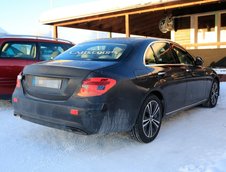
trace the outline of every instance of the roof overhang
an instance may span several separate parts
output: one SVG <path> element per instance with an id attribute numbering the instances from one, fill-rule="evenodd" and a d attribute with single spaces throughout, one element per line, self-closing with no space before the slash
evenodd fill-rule
<path id="1" fill-rule="evenodd" d="M 92 3 L 86 4 L 79 6 L 75 7 L 63 8 L 51 10 L 45 13 L 41 18 L 41 22 L 44 24 L 66 27 L 75 28 L 87 29 L 92 30 L 122 33 L 126 33 L 126 25 L 125 27 L 126 17 L 124 16 L 129 16 L 129 20 L 130 32 L 131 34 L 147 36 L 165 37 L 168 38 L 170 33 L 163 34 L 159 31 L 158 26 L 160 19 L 168 15 L 177 15 L 184 14 L 186 10 L 188 14 L 189 13 L 196 12 L 198 8 L 200 13 L 207 8 L 204 7 L 215 5 L 215 6 L 219 6 L 215 8 L 222 8 L 223 5 L 220 3 L 226 3 L 222 0 L 171 0 L 158 0 L 152 1 L 148 0 L 144 0 L 139 3 L 135 3 L 131 5 L 122 4 L 113 6 L 111 4 L 98 7 L 98 4 Z"/>

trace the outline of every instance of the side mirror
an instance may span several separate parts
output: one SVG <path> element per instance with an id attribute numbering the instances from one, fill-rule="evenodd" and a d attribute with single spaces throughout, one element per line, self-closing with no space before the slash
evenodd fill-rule
<path id="1" fill-rule="evenodd" d="M 202 58 L 200 57 L 196 57 L 195 60 L 195 65 L 198 66 L 202 66 L 204 62 Z"/>

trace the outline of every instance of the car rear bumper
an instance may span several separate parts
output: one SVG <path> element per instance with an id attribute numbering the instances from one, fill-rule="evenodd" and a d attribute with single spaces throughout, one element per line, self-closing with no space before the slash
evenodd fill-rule
<path id="1" fill-rule="evenodd" d="M 107 133 L 112 132 L 123 131 L 127 131 L 131 129 L 131 123 L 129 119 L 129 114 L 124 110 L 115 108 L 114 102 L 104 103 L 90 103 L 87 99 L 76 101 L 78 100 L 70 100 L 62 102 L 45 101 L 29 97 L 22 94 L 18 95 L 14 93 L 13 98 L 13 102 L 14 112 L 15 116 L 19 116 L 23 119 L 36 123 L 47 126 L 64 130 L 76 132 L 84 134 Z M 78 114 L 74 115 L 70 114 L 71 109 L 78 111 Z M 17 98 L 17 102 L 15 102 L 14 98 Z M 73 102 L 73 107 L 71 102 Z"/>

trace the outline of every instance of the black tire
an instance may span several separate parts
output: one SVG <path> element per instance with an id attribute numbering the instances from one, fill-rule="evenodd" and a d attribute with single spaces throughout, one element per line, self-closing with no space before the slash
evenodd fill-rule
<path id="1" fill-rule="evenodd" d="M 203 104 L 203 106 L 211 108 L 215 107 L 217 103 L 219 94 L 219 84 L 217 80 L 214 80 L 212 84 L 212 86 L 210 92 L 209 97 L 206 103 Z"/>
<path id="2" fill-rule="evenodd" d="M 162 117 L 163 109 L 162 103 L 160 99 L 156 96 L 154 95 L 150 95 L 144 102 L 140 110 L 136 123 L 133 128 L 132 131 L 132 136 L 137 140 L 144 143 L 148 143 L 154 140 L 158 134 L 161 126 Z"/>

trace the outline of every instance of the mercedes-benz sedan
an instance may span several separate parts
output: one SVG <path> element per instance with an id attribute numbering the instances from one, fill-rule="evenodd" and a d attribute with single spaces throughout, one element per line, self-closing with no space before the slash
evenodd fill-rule
<path id="1" fill-rule="evenodd" d="M 13 96 L 14 114 L 24 119 L 40 124 L 52 127 L 86 134 L 103 133 L 126 131 L 131 132 L 135 138 L 139 141 L 147 143 L 153 140 L 157 136 L 160 129 L 162 118 L 175 112 L 199 105 L 203 105 L 209 107 L 215 107 L 219 96 L 219 79 L 216 73 L 212 69 L 203 67 L 201 58 L 194 58 L 183 48 L 179 45 L 168 40 L 153 38 L 122 38 L 118 39 L 107 39 L 91 41 L 79 44 L 68 50 L 51 61 L 47 61 L 31 65 L 25 67 L 23 71 L 18 77 L 17 84 Z"/>

